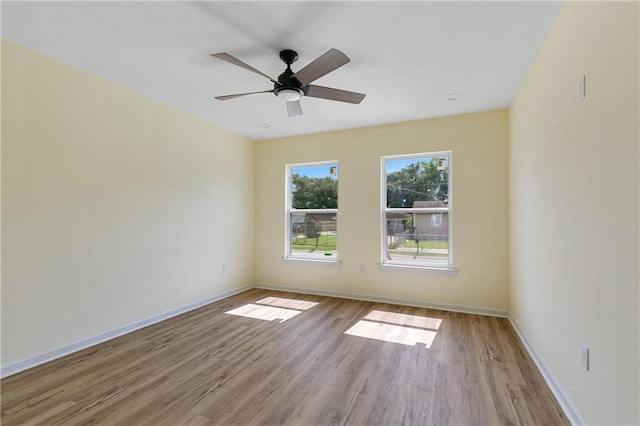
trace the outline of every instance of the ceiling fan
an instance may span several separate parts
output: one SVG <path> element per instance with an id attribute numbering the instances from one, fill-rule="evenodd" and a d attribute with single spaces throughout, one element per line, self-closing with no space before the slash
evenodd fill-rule
<path id="1" fill-rule="evenodd" d="M 262 93 L 273 93 L 279 98 L 284 100 L 286 104 L 288 117 L 303 115 L 300 100 L 301 96 L 306 96 L 356 104 L 360 103 L 366 95 L 361 93 L 352 92 L 339 89 L 309 84 L 351 61 L 344 53 L 336 49 L 331 49 L 298 71 L 294 73 L 290 66 L 299 58 L 297 52 L 287 49 L 280 52 L 279 57 L 287 66 L 284 72 L 276 80 L 227 53 L 217 53 L 212 56 L 260 75 L 269 79 L 274 85 L 273 89 L 269 90 L 220 96 L 216 96 L 216 100 L 226 100 L 248 95 Z"/>

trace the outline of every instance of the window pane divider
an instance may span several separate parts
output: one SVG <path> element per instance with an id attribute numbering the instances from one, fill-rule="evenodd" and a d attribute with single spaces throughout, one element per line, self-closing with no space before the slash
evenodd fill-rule
<path id="1" fill-rule="evenodd" d="M 333 208 L 327 209 L 297 209 L 291 208 L 289 213 L 305 213 L 309 214 L 318 213 L 337 213 L 338 209 Z"/>
<path id="2" fill-rule="evenodd" d="M 429 213 L 448 212 L 450 208 L 446 207 L 437 207 L 433 208 L 385 208 L 385 212 L 390 213 Z"/>

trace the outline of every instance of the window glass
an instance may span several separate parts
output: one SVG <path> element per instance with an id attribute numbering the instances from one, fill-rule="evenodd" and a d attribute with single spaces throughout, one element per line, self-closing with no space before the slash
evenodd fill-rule
<path id="1" fill-rule="evenodd" d="M 287 232 L 287 239 L 286 256 L 290 258 L 336 260 L 337 254 L 338 176 L 338 165 L 334 162 L 329 163 L 317 163 L 287 166 L 288 185 Z"/>
<path id="2" fill-rule="evenodd" d="M 382 179 L 384 187 L 383 214 L 383 263 L 416 266 L 450 267 L 452 263 L 450 244 L 451 225 L 450 220 L 450 152 L 443 152 L 389 157 L 383 157 L 383 175 Z"/>

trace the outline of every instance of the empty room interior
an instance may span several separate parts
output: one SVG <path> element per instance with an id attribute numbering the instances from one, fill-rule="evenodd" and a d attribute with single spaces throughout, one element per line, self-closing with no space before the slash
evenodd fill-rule
<path id="1" fill-rule="evenodd" d="M 1 2 L 1 91 L 1 424 L 253 424 L 318 425 L 640 424 L 640 2 L 474 2 Z"/>

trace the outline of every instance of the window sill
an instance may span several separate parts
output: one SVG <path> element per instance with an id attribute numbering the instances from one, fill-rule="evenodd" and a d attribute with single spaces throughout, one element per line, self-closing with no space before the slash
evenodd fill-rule
<path id="1" fill-rule="evenodd" d="M 282 257 L 282 262 L 286 264 L 294 264 L 298 265 L 305 264 L 313 264 L 322 266 L 337 267 L 341 266 L 342 260 L 336 259 L 309 258 L 297 257 Z"/>
<path id="2" fill-rule="evenodd" d="M 377 263 L 381 269 L 395 269 L 416 271 L 420 271 L 440 273 L 444 275 L 455 276 L 459 269 L 455 267 L 445 266 L 432 266 L 414 265 L 395 263 Z"/>

